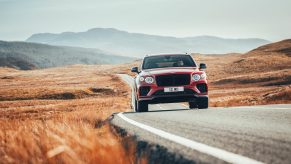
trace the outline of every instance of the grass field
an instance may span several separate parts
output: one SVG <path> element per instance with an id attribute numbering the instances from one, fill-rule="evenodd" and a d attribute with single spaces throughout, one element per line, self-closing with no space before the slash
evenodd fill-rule
<path id="1" fill-rule="evenodd" d="M 129 110 L 128 93 L 128 87 L 121 82 L 119 78 L 114 75 L 102 74 L 102 69 L 107 67 L 97 66 L 72 66 L 70 67 L 30 71 L 17 71 L 9 69 L 1 69 L 0 82 L 0 163 L 108 163 L 133 163 L 134 159 L 134 144 L 127 141 L 128 147 L 125 151 L 123 143 L 126 139 L 117 137 L 106 123 L 106 120 L 112 113 Z"/>

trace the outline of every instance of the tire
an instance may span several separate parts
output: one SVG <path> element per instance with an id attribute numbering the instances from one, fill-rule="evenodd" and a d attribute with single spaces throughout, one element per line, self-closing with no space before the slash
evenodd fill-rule
<path id="1" fill-rule="evenodd" d="M 139 112 L 148 112 L 148 103 L 147 103 L 143 101 L 137 101 L 137 106 L 136 111 Z"/>
<path id="2" fill-rule="evenodd" d="M 192 109 L 197 108 L 197 106 L 196 102 L 189 102 L 189 108 Z"/>
<path id="3" fill-rule="evenodd" d="M 202 97 L 198 98 L 197 105 L 199 110 L 200 109 L 207 109 L 208 107 L 208 97 Z"/>

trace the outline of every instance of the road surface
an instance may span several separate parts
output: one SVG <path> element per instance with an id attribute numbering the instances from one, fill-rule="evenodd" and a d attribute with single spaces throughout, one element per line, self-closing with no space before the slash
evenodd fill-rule
<path id="1" fill-rule="evenodd" d="M 149 112 L 143 113 L 128 112 L 115 114 L 110 123 L 124 130 L 128 133 L 135 136 L 138 142 L 145 144 L 137 146 L 139 154 L 147 154 L 150 163 L 156 163 L 250 163 L 291 163 L 291 104 L 268 105 L 254 106 L 228 107 L 211 107 L 207 109 L 189 109 L 186 105 L 180 103 L 166 104 L 150 105 Z M 120 75 L 129 85 L 133 85 L 131 77 L 124 75 Z"/>

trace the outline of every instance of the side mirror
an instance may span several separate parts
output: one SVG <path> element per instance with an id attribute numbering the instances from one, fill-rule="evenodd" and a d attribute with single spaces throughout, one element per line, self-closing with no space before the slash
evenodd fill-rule
<path id="1" fill-rule="evenodd" d="M 131 70 L 131 72 L 139 73 L 138 68 L 139 67 L 132 67 Z"/>
<path id="2" fill-rule="evenodd" d="M 205 63 L 200 63 L 199 68 L 200 69 L 206 69 L 207 67 Z"/>

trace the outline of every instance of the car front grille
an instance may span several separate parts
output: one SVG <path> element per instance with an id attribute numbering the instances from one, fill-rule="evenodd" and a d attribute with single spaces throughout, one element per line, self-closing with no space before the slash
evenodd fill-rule
<path id="1" fill-rule="evenodd" d="M 191 80 L 190 74 L 173 74 L 171 75 L 164 75 L 156 76 L 156 81 L 158 86 L 177 86 L 188 85 L 190 84 L 190 80 Z"/>

